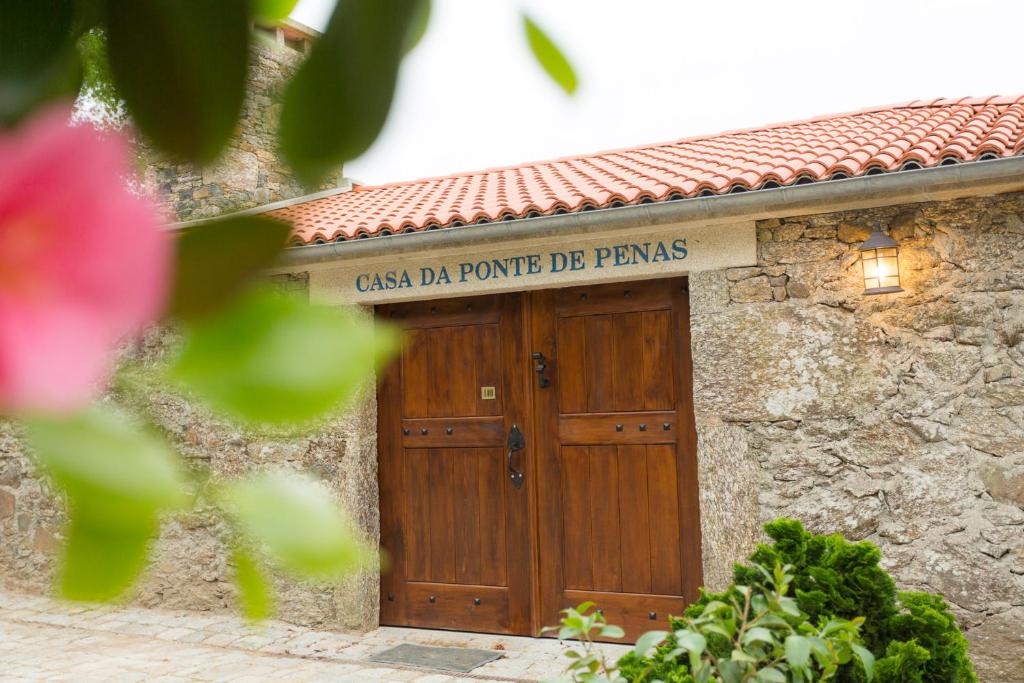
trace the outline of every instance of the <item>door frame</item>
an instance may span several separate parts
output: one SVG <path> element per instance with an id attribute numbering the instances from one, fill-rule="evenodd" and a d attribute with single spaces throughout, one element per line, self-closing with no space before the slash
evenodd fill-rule
<path id="1" fill-rule="evenodd" d="M 562 289 L 583 289 L 605 286 L 601 283 L 571 287 L 496 293 L 505 307 L 518 306 L 519 331 L 505 348 L 503 362 L 509 402 L 504 412 L 505 434 L 517 423 L 526 438 L 526 448 L 520 452 L 526 477 L 523 489 L 526 512 L 515 517 L 527 527 L 519 529 L 527 534 L 528 562 L 510 563 L 509 570 L 518 572 L 520 585 L 530 585 L 529 596 L 518 604 L 525 606 L 525 613 L 509 614 L 514 628 L 534 637 L 541 636 L 541 628 L 557 623 L 558 615 L 552 612 L 554 604 L 561 605 L 562 586 L 553 581 L 543 582 L 541 578 L 551 563 L 540 553 L 544 528 L 548 526 L 547 535 L 556 534 L 557 548 L 562 549 L 562 520 L 549 514 L 553 495 L 540 496 L 539 472 L 542 456 L 536 444 L 542 436 L 537 425 L 558 421 L 542 419 L 542 411 L 557 410 L 557 393 L 539 389 L 531 353 L 552 349 L 554 344 L 554 325 L 546 326 L 537 304 Z M 672 283 L 673 328 L 679 331 L 676 341 L 675 383 L 683 394 L 677 404 L 677 472 L 689 495 L 680 496 L 680 557 L 683 585 L 683 598 L 688 605 L 699 597 L 703 568 L 697 458 L 688 276 L 676 276 L 668 278 L 647 278 L 634 281 L 664 280 Z M 401 416 L 398 401 L 382 401 L 382 396 L 398 390 L 400 363 L 391 363 L 383 373 L 377 388 L 378 468 L 384 465 L 385 453 L 396 447 L 394 435 L 400 426 Z M 380 571 L 380 621 L 408 625 L 404 600 L 388 601 L 396 573 Z M 398 494 L 385 484 L 378 469 L 379 503 L 381 526 L 381 547 L 385 548 L 385 521 L 396 519 Z M 553 388 L 558 386 L 558 364 L 556 355 L 547 370 Z M 386 323 L 389 304 L 374 306 L 375 315 Z M 400 533 L 387 540 L 397 553 L 404 549 Z M 401 304 L 432 304 L 431 299 Z M 468 301 L 475 297 L 459 297 L 448 301 Z M 686 548 L 696 548 L 697 552 L 686 553 Z"/>

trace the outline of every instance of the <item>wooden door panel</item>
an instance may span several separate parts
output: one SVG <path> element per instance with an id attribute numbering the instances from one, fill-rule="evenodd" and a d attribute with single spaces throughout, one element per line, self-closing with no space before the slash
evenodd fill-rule
<path id="1" fill-rule="evenodd" d="M 565 590 L 565 600 L 566 604 L 577 605 L 586 601 L 592 601 L 601 608 L 608 623 L 619 625 L 626 631 L 626 639 L 631 641 L 646 631 L 665 629 L 667 617 L 680 615 L 689 602 L 684 598 L 672 596 L 656 596 L 615 592 Z"/>
<path id="2" fill-rule="evenodd" d="M 490 586 L 473 586 L 411 582 L 408 587 L 408 610 L 410 623 L 419 627 L 460 630 L 475 630 L 497 633 L 515 633 L 511 622 L 509 589 Z"/>
<path id="3" fill-rule="evenodd" d="M 647 445 L 605 446 L 565 446 L 561 447 L 563 552 L 565 587 L 578 590 L 675 595 L 682 595 L 679 561 L 680 533 L 674 446 Z"/>
<path id="4" fill-rule="evenodd" d="M 508 633 L 529 633 L 531 628 L 532 589 L 529 488 L 514 489 L 506 471 L 505 439 L 514 423 L 531 438 L 527 402 L 529 374 L 522 298 L 519 294 L 441 302 L 421 302 L 378 307 L 377 315 L 405 327 L 405 341 L 400 358 L 385 373 L 378 395 L 382 546 L 390 561 L 381 581 L 381 623 Z M 529 451 L 517 455 L 520 469 L 529 465 Z"/>
<path id="5" fill-rule="evenodd" d="M 689 351 L 688 305 L 683 280 L 667 280 L 585 287 L 533 294 L 532 346 L 551 360 L 552 390 L 535 389 L 535 415 L 538 438 L 538 483 L 540 587 L 543 620 L 552 622 L 563 607 L 594 599 L 612 623 L 620 623 L 630 639 L 656 626 L 649 615 L 678 614 L 686 603 L 696 598 L 701 579 L 695 443 Z"/>

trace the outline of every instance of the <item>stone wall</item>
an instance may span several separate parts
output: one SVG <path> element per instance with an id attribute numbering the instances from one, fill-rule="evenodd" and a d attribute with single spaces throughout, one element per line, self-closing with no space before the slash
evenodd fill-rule
<path id="1" fill-rule="evenodd" d="M 207 218 L 299 196 L 318 189 L 326 189 L 341 182 L 340 170 L 335 181 L 313 189 L 304 188 L 291 174 L 278 151 L 276 135 L 281 106 L 279 100 L 287 78 L 302 58 L 303 54 L 283 45 L 265 44 L 257 41 L 252 48 L 250 74 L 246 98 L 236 136 L 231 140 L 219 161 L 208 168 L 199 168 L 191 164 L 170 162 L 151 150 L 143 150 L 143 184 L 158 200 L 165 213 L 172 220 L 184 221 Z"/>
<path id="2" fill-rule="evenodd" d="M 811 530 L 873 541 L 902 588 L 943 593 L 967 631 L 981 680 L 994 683 L 1024 682 L 1024 219 L 1024 195 L 1017 194 L 758 222 L 758 266 L 697 274 L 691 281 L 694 372 L 707 583 L 718 588 L 728 581 L 730 562 L 743 557 L 760 537 L 760 524 L 781 515 L 801 519 Z M 856 248 L 879 220 L 901 244 L 902 294 L 865 297 Z"/>

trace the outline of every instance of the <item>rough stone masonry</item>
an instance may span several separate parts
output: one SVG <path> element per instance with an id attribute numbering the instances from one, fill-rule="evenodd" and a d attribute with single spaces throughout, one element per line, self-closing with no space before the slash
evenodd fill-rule
<path id="1" fill-rule="evenodd" d="M 876 542 L 901 588 L 939 592 L 949 600 L 967 633 L 981 681 L 1007 683 L 1024 680 L 1024 194 L 1007 195 L 758 222 L 759 266 L 698 274 L 691 284 L 694 381 L 706 581 L 716 587 L 728 581 L 730 560 L 741 558 L 758 537 L 761 523 L 782 515 L 801 519 L 812 530 Z M 878 221 L 900 242 L 904 294 L 864 298 L 857 248 Z"/>

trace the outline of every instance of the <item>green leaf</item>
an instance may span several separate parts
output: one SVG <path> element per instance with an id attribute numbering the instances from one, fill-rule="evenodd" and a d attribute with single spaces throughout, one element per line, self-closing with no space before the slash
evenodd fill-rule
<path id="1" fill-rule="evenodd" d="M 237 546 L 232 549 L 232 562 L 235 568 L 235 581 L 239 591 L 239 599 L 243 612 L 248 619 L 256 621 L 264 619 L 269 616 L 273 609 L 273 599 L 272 588 L 267 578 L 252 556 L 242 547 Z"/>
<path id="2" fill-rule="evenodd" d="M 370 559 L 370 551 L 359 539 L 343 513 L 322 485 L 306 477 L 284 472 L 263 472 L 228 485 L 222 496 L 225 508 L 248 538 L 264 547 L 281 566 L 303 576 L 321 579 L 338 579 L 365 564 Z"/>
<path id="3" fill-rule="evenodd" d="M 744 645 L 754 642 L 762 642 L 771 644 L 775 642 L 774 638 L 768 629 L 760 627 L 753 627 L 744 633 L 742 640 Z"/>
<path id="4" fill-rule="evenodd" d="M 787 680 L 784 674 L 779 670 L 772 667 L 768 667 L 761 670 L 757 673 L 756 680 L 759 683 L 786 683 Z"/>
<path id="5" fill-rule="evenodd" d="M 149 540 L 157 532 L 159 512 L 183 506 L 187 500 L 180 462 L 161 439 L 137 428 L 120 415 L 111 411 L 93 408 L 80 414 L 64 418 L 36 417 L 26 420 L 27 434 L 32 454 L 59 488 L 68 495 L 69 520 L 66 530 L 67 540 L 61 565 L 61 591 L 66 598 L 81 600 L 106 600 L 116 597 L 129 588 L 144 567 Z"/>
<path id="6" fill-rule="evenodd" d="M 187 227 L 178 233 L 176 243 L 176 268 L 173 295 L 169 313 L 178 318 L 187 320 L 203 316 L 220 308 L 236 294 L 245 283 L 272 263 L 284 247 L 291 230 L 287 224 L 261 216 L 243 216 L 209 222 Z"/>
<path id="7" fill-rule="evenodd" d="M 71 503 L 70 520 L 66 528 L 67 541 L 63 553 L 60 572 L 60 588 L 62 596 L 70 600 L 91 601 L 106 601 L 118 597 L 133 584 L 145 567 L 149 542 L 156 533 L 158 525 L 155 515 L 147 511 L 136 511 L 122 524 L 111 524 L 107 518 L 96 519 L 87 513 L 88 504 L 77 501 Z"/>
<path id="8" fill-rule="evenodd" d="M 339 0 L 326 29 L 286 89 L 280 124 L 280 139 L 283 152 L 299 178 L 310 185 L 317 185 L 334 169 L 364 153 L 379 135 L 391 107 L 399 66 L 415 25 L 421 0 Z"/>
<path id="9" fill-rule="evenodd" d="M 690 631 L 676 631 L 675 636 L 679 646 L 691 653 L 701 654 L 706 647 L 706 639 L 700 634 Z"/>
<path id="10" fill-rule="evenodd" d="M 139 429 L 118 413 L 94 407 L 82 413 L 65 418 L 35 417 L 27 420 L 28 438 L 34 456 L 46 470 L 56 484 L 74 500 L 76 510 L 88 514 L 91 520 L 117 526 L 135 526 L 125 515 L 132 512 L 150 512 L 183 506 L 187 499 L 180 461 L 162 439 Z"/>
<path id="11" fill-rule="evenodd" d="M 396 337 L 389 328 L 375 327 L 370 321 L 359 319 L 347 310 L 310 305 L 296 297 L 258 288 L 242 295 L 231 308 L 197 323 L 188 331 L 183 349 L 171 370 L 172 376 L 216 409 L 244 421 L 288 425 L 316 419 L 344 406 L 369 379 L 373 369 L 398 346 Z"/>
<path id="12" fill-rule="evenodd" d="M 811 648 L 811 644 L 806 637 L 791 635 L 786 638 L 785 643 L 785 653 L 786 659 L 791 667 L 801 668 L 807 665 L 810 656 Z"/>
<path id="13" fill-rule="evenodd" d="M 252 0 L 252 9 L 253 17 L 266 23 L 276 23 L 288 17 L 294 9 L 297 4 L 298 0 Z"/>
<path id="14" fill-rule="evenodd" d="M 404 55 L 406 55 L 416 48 L 424 36 L 428 28 L 432 10 L 432 4 L 431 0 L 416 0 L 416 5 L 414 9 L 414 15 L 410 27 L 404 51 Z"/>
<path id="15" fill-rule="evenodd" d="M 634 653 L 639 657 L 646 657 L 649 651 L 654 647 L 664 641 L 669 634 L 665 631 L 656 631 L 647 632 L 641 635 L 637 640 L 634 647 Z"/>
<path id="16" fill-rule="evenodd" d="M 602 637 L 619 639 L 625 636 L 624 630 L 618 626 L 614 625 L 606 625 L 601 628 L 600 635 Z"/>
<path id="17" fill-rule="evenodd" d="M 872 653 L 863 646 L 855 644 L 850 644 L 853 650 L 861 662 L 865 671 L 867 681 L 871 681 L 873 678 L 873 672 L 875 659 Z"/>
<path id="18" fill-rule="evenodd" d="M 250 4 L 247 0 L 106 0 L 106 17 L 109 59 L 116 86 L 123 97 L 134 123 L 156 146 L 174 157 L 205 163 L 214 160 L 234 130 L 242 108 L 247 78 Z"/>
<path id="19" fill-rule="evenodd" d="M 571 64 L 560 49 L 530 17 L 524 14 L 522 18 L 530 49 L 538 62 L 548 75 L 562 90 L 571 95 L 576 91 L 578 83 L 576 74 Z"/>
<path id="20" fill-rule="evenodd" d="M 80 70 L 74 44 L 75 22 L 75 4 L 73 0 L 6 0 L 0 3 L 0 126 L 12 126 L 32 109 L 48 100 L 63 97 L 71 100 L 80 86 Z"/>

